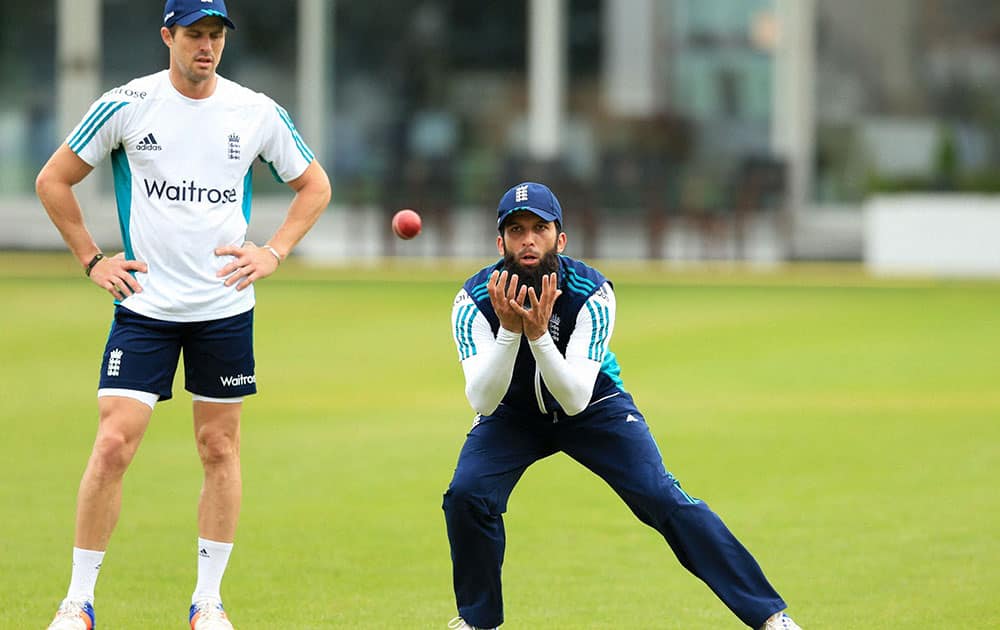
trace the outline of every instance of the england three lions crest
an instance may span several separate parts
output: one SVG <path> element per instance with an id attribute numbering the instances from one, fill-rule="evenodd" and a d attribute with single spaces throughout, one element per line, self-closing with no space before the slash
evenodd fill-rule
<path id="1" fill-rule="evenodd" d="M 231 133 L 228 137 L 228 158 L 231 160 L 239 160 L 241 155 L 240 136 L 235 133 Z"/>

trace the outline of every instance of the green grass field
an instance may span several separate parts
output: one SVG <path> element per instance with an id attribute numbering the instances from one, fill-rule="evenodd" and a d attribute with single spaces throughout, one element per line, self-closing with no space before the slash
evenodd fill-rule
<path id="1" fill-rule="evenodd" d="M 752 551 L 805 629 L 999 628 L 1000 614 L 1000 283 L 870 280 L 855 268 L 801 268 L 766 273 L 717 268 L 678 269 L 600 264 L 617 283 L 618 321 L 612 345 L 623 367 L 623 379 L 653 428 L 670 469 L 690 493 L 707 501 Z M 292 261 L 258 287 L 256 345 L 260 394 L 246 403 L 243 426 L 244 510 L 223 593 L 237 629 L 440 628 L 455 614 L 441 500 L 472 417 L 448 324 L 452 297 L 475 264 L 403 264 L 361 269 L 310 269 Z M 69 255 L 0 254 L 0 419 L 6 464 L 0 482 L 0 629 L 44 628 L 68 585 L 76 488 L 95 434 L 95 382 L 112 309 L 108 298 L 84 279 Z M 505 580 L 507 627 L 721 629 L 743 627 L 702 583 L 682 569 L 658 534 L 639 523 L 600 480 L 561 455 L 531 467 L 510 500 Z M 124 508 L 97 587 L 98 628 L 119 630 L 184 628 L 195 568 L 195 508 L 201 474 L 193 443 L 189 397 L 175 384 L 175 399 L 160 406 L 125 483 Z"/>

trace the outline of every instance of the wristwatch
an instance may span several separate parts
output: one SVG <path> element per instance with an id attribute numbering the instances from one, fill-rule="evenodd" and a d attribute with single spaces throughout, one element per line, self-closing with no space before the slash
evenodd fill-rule
<path id="1" fill-rule="evenodd" d="M 99 261 L 105 258 L 104 254 L 102 252 L 98 252 L 89 262 L 86 266 L 85 270 L 85 274 L 89 277 L 93 269 Z"/>

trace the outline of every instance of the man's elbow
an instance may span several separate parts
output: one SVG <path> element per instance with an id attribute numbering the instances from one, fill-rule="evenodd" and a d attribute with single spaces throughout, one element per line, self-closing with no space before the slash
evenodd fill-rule
<path id="1" fill-rule="evenodd" d="M 328 175 L 318 161 L 314 161 L 307 172 L 309 178 L 305 181 L 304 190 L 314 201 L 314 205 L 320 212 L 326 208 L 332 197 L 332 187 Z"/>
<path id="2" fill-rule="evenodd" d="M 573 416 L 577 415 L 585 410 L 589 403 L 589 399 L 582 402 L 576 401 L 572 401 L 568 404 L 563 406 L 564 413 L 568 416 Z"/>
<path id="3" fill-rule="evenodd" d="M 51 213 L 51 205 L 60 194 L 64 194 L 72 188 L 71 183 L 60 177 L 58 172 L 49 165 L 45 165 L 40 171 L 36 177 L 35 182 L 35 192 L 46 211 Z"/>
<path id="4" fill-rule="evenodd" d="M 562 407 L 564 412 L 567 416 L 574 416 L 584 411 L 589 405 L 592 392 L 591 388 L 585 391 L 581 389 L 579 392 L 573 392 L 568 396 L 566 401 L 559 401 Z"/>
<path id="5" fill-rule="evenodd" d="M 499 405 L 499 401 L 487 400 L 481 396 L 477 396 L 475 392 L 467 388 L 466 391 L 466 397 L 474 411 L 485 416 L 491 415 Z"/>
<path id="6" fill-rule="evenodd" d="M 48 165 L 45 165 L 38 173 L 35 180 L 35 190 L 36 194 L 40 199 L 45 197 L 46 193 L 51 187 L 54 180 L 50 169 Z"/>
<path id="7" fill-rule="evenodd" d="M 317 219 L 327 207 L 332 197 L 332 188 L 328 175 L 317 160 L 313 160 L 302 175 L 287 183 L 296 195 L 299 216 Z"/>
<path id="8" fill-rule="evenodd" d="M 316 186 L 317 190 L 316 193 L 321 211 L 327 207 L 332 197 L 332 187 L 328 176 L 326 172 L 321 169 L 320 175 L 317 179 Z"/>

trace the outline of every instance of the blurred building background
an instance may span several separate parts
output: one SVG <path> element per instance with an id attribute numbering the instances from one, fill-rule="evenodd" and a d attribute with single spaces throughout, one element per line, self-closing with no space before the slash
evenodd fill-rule
<path id="1" fill-rule="evenodd" d="M 894 219 L 919 206 L 920 228 L 969 252 L 968 233 L 981 237 L 976 246 L 1000 253 L 1000 245 L 982 234 L 997 227 L 992 194 L 1000 191 L 1000 4 L 993 0 L 548 0 L 506 0 L 485 3 L 456 0 L 228 0 L 237 31 L 230 34 L 220 73 L 282 102 L 334 180 L 334 202 L 300 252 L 333 260 L 395 255 L 492 255 L 491 211 L 504 188 L 527 177 L 548 182 L 563 202 L 573 255 L 678 260 L 878 259 L 898 244 L 880 245 L 880 239 L 915 240 Z M 161 0 L 38 0 L 0 3 L 0 248 L 57 248 L 63 245 L 33 196 L 33 176 L 101 92 L 166 66 L 167 54 L 158 35 Z M 79 191 L 93 232 L 111 248 L 118 238 L 108 169 L 100 169 Z M 286 189 L 263 170 L 255 176 L 255 232 L 264 233 L 276 224 L 287 201 Z M 392 211 L 411 206 L 425 217 L 425 235 L 412 242 L 395 241 L 387 227 Z M 958 225 L 953 236 L 927 221 L 927 209 L 947 208 L 943 225 Z"/>

